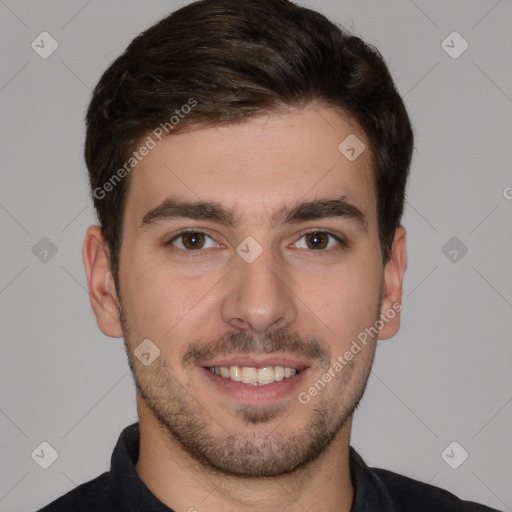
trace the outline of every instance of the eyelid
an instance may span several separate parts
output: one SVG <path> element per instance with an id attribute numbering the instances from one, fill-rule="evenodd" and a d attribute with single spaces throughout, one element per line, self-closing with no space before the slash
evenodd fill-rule
<path id="1" fill-rule="evenodd" d="M 294 244 L 295 244 L 301 239 L 305 236 L 312 233 L 318 233 L 325 234 L 332 237 L 337 241 L 340 246 L 344 248 L 348 246 L 348 243 L 345 238 L 341 233 L 333 232 L 332 230 L 324 228 L 308 228 L 300 233 L 297 240 Z M 311 249 L 311 251 L 317 252 L 319 253 L 324 252 L 328 252 L 334 249 L 330 249 L 318 250 Z"/>
<path id="2" fill-rule="evenodd" d="M 182 249 L 173 245 L 174 240 L 175 241 L 185 234 L 190 233 L 196 233 L 204 235 L 208 238 L 212 240 L 219 245 L 224 245 L 219 242 L 213 236 L 203 229 L 189 228 L 185 228 L 175 233 L 166 241 L 164 243 L 165 246 L 172 246 L 174 250 L 183 252 L 192 253 L 201 253 L 211 248 L 204 249 L 190 250 Z"/>

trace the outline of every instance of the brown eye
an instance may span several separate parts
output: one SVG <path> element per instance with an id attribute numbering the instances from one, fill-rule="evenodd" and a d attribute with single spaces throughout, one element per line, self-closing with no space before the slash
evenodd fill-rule
<path id="1" fill-rule="evenodd" d="M 332 233 L 324 231 L 312 231 L 303 234 L 298 241 L 294 244 L 296 248 L 303 249 L 315 250 L 319 251 L 335 249 L 337 245 L 339 250 L 346 247 L 346 243 L 338 236 Z"/>
<path id="2" fill-rule="evenodd" d="M 201 249 L 203 246 L 205 241 L 205 237 L 203 233 L 197 232 L 188 232 L 181 235 L 184 246 L 188 249 Z"/>
<path id="3" fill-rule="evenodd" d="M 328 246 L 329 242 L 329 236 L 327 233 L 319 232 L 312 232 L 305 235 L 307 244 L 310 249 L 324 249 Z"/>
<path id="4" fill-rule="evenodd" d="M 194 252 L 198 252 L 204 249 L 206 249 L 218 247 L 218 245 L 212 237 L 203 232 L 189 231 L 184 231 L 171 239 L 167 244 L 175 247 L 184 251 Z"/>

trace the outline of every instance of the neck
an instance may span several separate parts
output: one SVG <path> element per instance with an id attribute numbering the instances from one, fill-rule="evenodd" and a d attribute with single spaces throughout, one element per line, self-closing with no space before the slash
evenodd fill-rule
<path id="1" fill-rule="evenodd" d="M 270 478 L 242 478 L 229 476 L 209 470 L 190 456 L 178 442 L 162 430 L 161 426 L 141 399 L 137 397 L 140 432 L 140 446 L 139 457 L 135 468 L 140 478 L 148 488 L 162 503 L 176 511 L 222 510 L 226 512 L 267 512 L 271 510 L 290 512 L 318 509 L 318 503 L 322 503 L 322 511 L 350 512 L 353 499 L 353 488 L 350 477 L 349 462 L 349 450 L 351 419 L 344 425 L 331 444 L 319 458 L 305 467 L 286 475 Z"/>

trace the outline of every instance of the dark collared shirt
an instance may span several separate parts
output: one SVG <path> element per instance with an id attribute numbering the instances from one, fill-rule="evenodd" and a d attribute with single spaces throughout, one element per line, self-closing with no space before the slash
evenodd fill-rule
<path id="1" fill-rule="evenodd" d="M 80 486 L 43 508 L 39 512 L 172 512 L 170 508 L 160 502 L 150 491 L 140 479 L 135 469 L 139 453 L 139 425 L 136 423 L 123 430 L 113 453 L 111 461 L 111 470 Z M 481 512 L 498 512 L 493 509 L 474 503 L 461 500 L 447 491 L 382 469 L 370 468 L 351 446 L 349 456 L 351 477 L 354 489 L 354 500 L 350 512 L 442 512 L 446 511 Z"/>

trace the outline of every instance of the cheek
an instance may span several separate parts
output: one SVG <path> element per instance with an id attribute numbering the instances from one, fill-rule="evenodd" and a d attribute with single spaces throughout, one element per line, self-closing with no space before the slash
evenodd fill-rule
<path id="1" fill-rule="evenodd" d="M 139 336 L 146 337 L 163 342 L 173 338 L 179 340 L 179 333 L 187 332 L 189 336 L 199 332 L 198 326 L 204 324 L 204 311 L 212 303 L 208 296 L 214 293 L 215 285 L 219 280 L 220 276 L 215 271 L 192 275 L 189 271 L 185 274 L 183 270 L 172 266 L 166 261 L 147 254 L 135 255 L 131 262 L 125 265 L 121 281 L 125 284 L 122 294 L 123 305 L 127 312 L 127 316 L 131 331 Z"/>
<path id="2" fill-rule="evenodd" d="M 301 283 L 297 295 L 306 298 L 305 302 L 311 309 L 325 324 L 329 329 L 327 333 L 331 341 L 332 354 L 342 353 L 355 337 L 366 328 L 374 324 L 378 317 L 378 302 L 382 276 L 382 272 L 378 264 L 352 264 L 347 262 L 346 266 L 342 264 L 325 275 L 315 275 L 314 279 L 303 277 L 296 282 Z"/>

